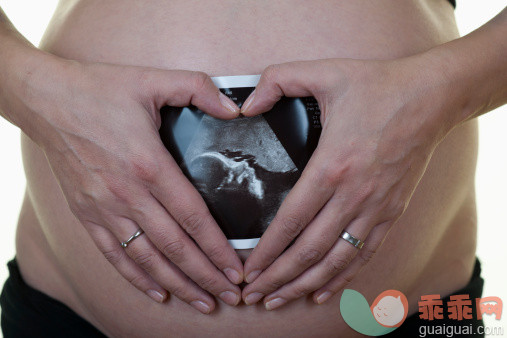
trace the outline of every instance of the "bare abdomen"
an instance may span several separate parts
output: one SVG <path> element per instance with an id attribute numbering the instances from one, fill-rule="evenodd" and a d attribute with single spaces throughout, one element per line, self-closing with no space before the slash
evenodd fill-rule
<path id="1" fill-rule="evenodd" d="M 287 1 L 283 2 L 265 1 L 149 1 L 102 1 L 62 2 L 42 44 L 42 48 L 65 58 L 175 69 L 201 70 L 213 75 L 259 74 L 268 64 L 297 60 L 339 57 L 389 59 L 417 53 L 457 37 L 450 5 L 445 1 L 335 1 Z M 17 242 L 20 267 L 28 283 L 61 300 L 102 330 L 116 336 L 166 336 L 176 333 L 180 336 L 198 333 L 220 334 L 226 325 L 235 325 L 238 335 L 285 335 L 290 332 L 314 336 L 328 332 L 350 332 L 340 317 L 338 295 L 323 305 L 317 306 L 309 299 L 303 298 L 273 312 L 266 312 L 262 306 L 247 307 L 243 305 L 233 308 L 220 303 L 211 316 L 201 315 L 174 296 L 164 305 L 156 304 L 124 280 L 101 255 L 85 231 L 70 212 L 43 154 L 28 138 L 23 137 L 23 152 L 29 195 L 39 221 L 21 216 Z M 416 310 L 415 302 L 421 294 L 433 292 L 445 294 L 462 287 L 470 276 L 475 248 L 475 205 L 473 188 L 476 156 L 476 121 L 471 121 L 457 128 L 438 146 L 405 214 L 393 228 L 377 255 L 349 287 L 363 293 L 370 302 L 385 289 L 397 289 L 407 294 L 412 312 Z"/>

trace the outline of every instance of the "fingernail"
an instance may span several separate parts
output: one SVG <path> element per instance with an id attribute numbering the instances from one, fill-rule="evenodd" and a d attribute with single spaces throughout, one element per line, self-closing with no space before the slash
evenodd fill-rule
<path id="1" fill-rule="evenodd" d="M 268 301 L 265 305 L 266 310 L 272 310 L 277 308 L 281 306 L 286 303 L 286 300 L 282 298 L 275 298 L 275 299 Z"/>
<path id="2" fill-rule="evenodd" d="M 237 305 L 240 299 L 240 296 L 237 294 L 233 292 L 229 291 L 224 291 L 226 292 L 222 292 L 219 296 L 223 301 L 229 305 L 233 306 Z"/>
<path id="3" fill-rule="evenodd" d="M 247 305 L 251 305 L 256 303 L 264 296 L 262 293 L 254 292 L 252 293 L 251 293 L 245 298 L 245 302 Z"/>
<path id="4" fill-rule="evenodd" d="M 328 291 L 326 291 L 317 297 L 317 299 L 316 299 L 318 304 L 321 304 L 327 300 L 332 296 L 332 293 Z"/>
<path id="5" fill-rule="evenodd" d="M 210 311 L 210 307 L 205 303 L 201 301 L 197 300 L 195 301 L 193 301 L 189 304 L 192 306 L 196 309 L 204 314 L 208 314 Z"/>
<path id="6" fill-rule="evenodd" d="M 251 283 L 258 277 L 261 272 L 260 270 L 255 270 L 251 272 L 246 276 L 246 281 L 247 283 Z"/>
<path id="7" fill-rule="evenodd" d="M 219 92 L 219 99 L 222 105 L 232 113 L 236 114 L 239 113 L 239 109 L 235 103 L 229 98 L 224 94 L 221 92 Z"/>
<path id="8" fill-rule="evenodd" d="M 242 282 L 242 279 L 239 273 L 235 270 L 231 268 L 225 268 L 223 271 L 224 273 L 231 282 L 235 284 L 238 284 Z"/>
<path id="9" fill-rule="evenodd" d="M 249 96 L 245 102 L 243 104 L 241 108 L 241 112 L 243 113 L 247 111 L 250 107 L 252 103 L 255 96 L 255 89 Z"/>
<path id="10" fill-rule="evenodd" d="M 153 290 L 148 290 L 146 293 L 148 296 L 154 300 L 159 303 L 163 303 L 165 298 L 160 292 Z"/>

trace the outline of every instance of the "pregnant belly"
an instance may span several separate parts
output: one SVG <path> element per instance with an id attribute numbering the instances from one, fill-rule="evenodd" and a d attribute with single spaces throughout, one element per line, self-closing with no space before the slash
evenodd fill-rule
<path id="1" fill-rule="evenodd" d="M 316 1 L 309 5 L 303 1 L 272 2 L 205 1 L 193 3 L 186 1 L 153 1 L 148 4 L 135 1 L 62 1 L 41 45 L 47 51 L 72 59 L 206 71 L 212 76 L 258 74 L 269 64 L 295 60 L 334 57 L 373 58 L 394 58 L 419 52 L 457 36 L 450 5 L 445 1 L 418 2 L 414 1 L 387 1 L 380 3 L 369 1 L 342 2 Z M 88 234 L 72 215 L 42 152 L 28 138 L 22 137 L 23 155 L 30 199 L 38 219 L 27 223 L 25 216 L 20 218 L 17 246 L 20 268 L 28 283 L 62 301 L 103 331 L 114 336 L 170 336 L 221 335 L 226 327 L 235 327 L 239 336 L 281 336 L 297 333 L 303 336 L 323 336 L 338 333 L 353 335 L 340 316 L 338 295 L 322 305 L 315 305 L 310 298 L 304 297 L 272 312 L 266 312 L 261 305 L 230 307 L 219 302 L 215 311 L 208 316 L 198 314 L 194 309 L 174 297 L 164 304 L 156 304 L 125 281 L 96 249 Z M 349 287 L 362 293 L 370 303 L 385 289 L 398 289 L 407 295 L 411 313 L 417 311 L 417 299 L 423 294 L 436 293 L 447 294 L 464 285 L 471 274 L 475 244 L 474 200 L 473 189 L 476 154 L 476 122 L 469 122 L 456 129 L 438 146 L 405 214 L 394 227 L 378 253 Z"/>

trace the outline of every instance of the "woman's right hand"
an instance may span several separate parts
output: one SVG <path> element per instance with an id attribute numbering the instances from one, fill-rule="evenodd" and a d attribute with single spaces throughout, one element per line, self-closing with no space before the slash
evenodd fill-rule
<path id="1" fill-rule="evenodd" d="M 9 115 L 43 150 L 72 212 L 87 230 L 101 252 L 124 278 L 156 301 L 164 302 L 168 291 L 205 314 L 211 312 L 215 306 L 213 294 L 231 306 L 239 303 L 241 292 L 237 284 L 244 280 L 241 262 L 207 208 L 201 196 L 184 175 L 161 141 L 158 132 L 160 125 L 159 109 L 164 105 L 177 106 L 194 105 L 210 115 L 218 118 L 231 119 L 238 116 L 239 108 L 216 88 L 210 78 L 204 73 L 68 61 L 49 57 L 51 61 L 28 76 L 26 84 L 8 103 Z M 145 232 L 124 248 L 120 245 L 140 228 Z"/>

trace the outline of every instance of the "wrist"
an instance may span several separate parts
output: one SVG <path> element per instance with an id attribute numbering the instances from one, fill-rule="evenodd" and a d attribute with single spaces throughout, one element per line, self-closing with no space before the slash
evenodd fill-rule
<path id="1" fill-rule="evenodd" d="M 412 130 L 415 135 L 411 137 L 420 136 L 425 142 L 430 141 L 436 145 L 454 128 L 461 123 L 460 112 L 467 103 L 462 96 L 458 94 L 453 84 L 455 80 L 454 75 L 447 70 L 436 56 L 425 53 L 423 53 L 387 62 L 389 66 L 389 72 L 396 83 L 395 87 L 400 99 L 401 111 L 409 114 L 408 119 L 412 121 L 412 128 L 408 128 L 407 131 Z"/>
<path id="2" fill-rule="evenodd" d="M 470 72 L 471 65 L 464 63 L 459 56 L 460 51 L 446 44 L 431 49 L 419 55 L 418 55 L 428 76 L 431 80 L 429 84 L 433 87 L 435 96 L 440 96 L 440 100 L 436 100 L 435 103 L 439 104 L 440 113 L 444 114 L 449 128 L 451 129 L 459 125 L 475 115 L 478 110 L 483 109 L 474 92 L 475 82 L 480 80 Z"/>
<path id="3" fill-rule="evenodd" d="M 454 105 L 451 112 L 455 125 L 460 124 L 483 114 L 507 103 L 507 79 L 505 75 L 507 70 L 505 60 L 507 56 L 507 44 L 504 37 L 507 32 L 507 8 L 487 24 L 468 35 L 435 47 L 417 56 L 424 62 L 436 81 L 436 83 L 448 97 L 448 103 Z"/>
<path id="4" fill-rule="evenodd" d="M 5 46 L 0 51 L 1 61 L 0 66 L 0 112 L 5 118 L 25 132 L 29 136 L 33 139 L 37 133 L 37 126 L 41 119 L 46 119 L 45 113 L 51 113 L 49 110 L 37 109 L 44 97 L 49 98 L 45 90 L 56 85 L 51 78 L 60 73 L 65 60 L 40 50 L 26 43 L 13 41 L 7 41 Z"/>

